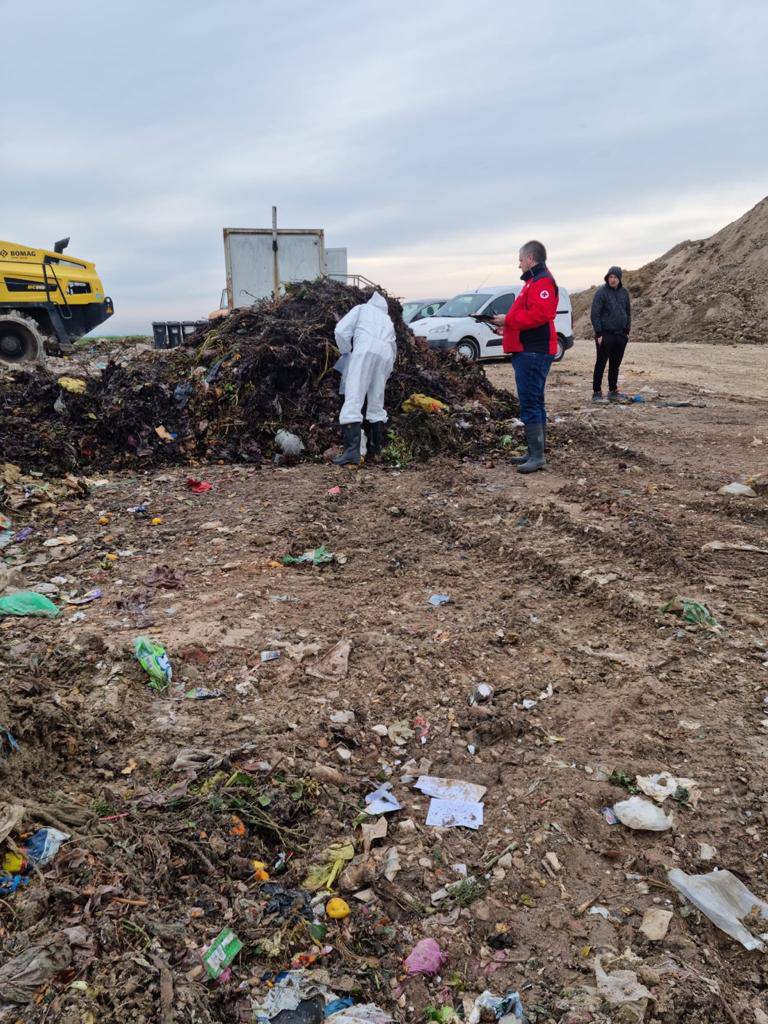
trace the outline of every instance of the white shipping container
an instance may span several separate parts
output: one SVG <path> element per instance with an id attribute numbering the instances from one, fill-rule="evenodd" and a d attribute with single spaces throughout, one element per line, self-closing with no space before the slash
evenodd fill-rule
<path id="1" fill-rule="evenodd" d="M 275 266 L 274 235 L 272 229 L 240 229 L 224 228 L 224 242 L 228 303 L 233 308 L 248 305 L 273 293 L 275 285 L 275 270 L 278 274 L 280 287 L 287 283 L 314 279 L 325 274 L 326 260 L 323 229 L 276 229 L 277 267 Z"/>

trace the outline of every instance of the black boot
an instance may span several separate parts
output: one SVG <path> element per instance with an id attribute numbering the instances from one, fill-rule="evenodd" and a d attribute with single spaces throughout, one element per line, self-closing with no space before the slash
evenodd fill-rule
<path id="1" fill-rule="evenodd" d="M 385 445 L 386 435 L 386 423 L 382 422 L 369 423 L 368 442 L 368 453 L 373 457 L 380 455 Z"/>
<path id="2" fill-rule="evenodd" d="M 343 440 L 346 447 L 343 453 L 332 460 L 335 465 L 348 465 L 350 464 L 359 465 L 361 461 L 361 422 L 342 425 L 342 432 Z"/>
<path id="3" fill-rule="evenodd" d="M 529 452 L 529 458 L 517 467 L 517 471 L 521 473 L 530 473 L 545 467 L 544 449 L 546 432 L 544 423 L 540 422 L 526 425 L 526 436 Z"/>

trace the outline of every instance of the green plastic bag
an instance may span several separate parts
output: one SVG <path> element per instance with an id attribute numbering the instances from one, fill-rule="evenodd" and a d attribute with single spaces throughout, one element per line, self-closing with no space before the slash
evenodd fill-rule
<path id="1" fill-rule="evenodd" d="M 295 565 L 305 563 L 311 563 L 316 566 L 327 564 L 333 561 L 334 556 L 323 544 L 320 547 L 306 551 L 301 556 L 295 557 L 289 555 L 283 556 L 282 561 L 283 565 Z"/>
<path id="2" fill-rule="evenodd" d="M 721 627 L 705 604 L 694 600 L 680 597 L 676 597 L 662 607 L 661 612 L 666 613 L 670 612 L 676 614 L 686 622 L 696 625 L 704 626 L 714 630 Z"/>
<path id="3" fill-rule="evenodd" d="M 145 637 L 140 637 L 135 640 L 134 647 L 135 654 L 139 662 L 148 674 L 150 678 L 149 684 L 151 688 L 160 691 L 165 690 L 172 678 L 172 667 L 168 655 L 163 646 Z"/>
<path id="4" fill-rule="evenodd" d="M 0 598 L 0 615 L 32 616 L 54 618 L 60 614 L 61 610 L 45 596 L 37 593 L 28 591 L 16 593 Z"/>

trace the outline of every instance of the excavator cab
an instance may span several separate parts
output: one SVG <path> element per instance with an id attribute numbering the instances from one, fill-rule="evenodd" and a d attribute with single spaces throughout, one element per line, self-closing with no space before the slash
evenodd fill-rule
<path id="1" fill-rule="evenodd" d="M 114 307 L 110 297 L 106 296 L 94 263 L 64 255 L 70 238 L 56 241 L 52 250 L 42 250 L 0 240 L 0 364 L 18 365 L 43 362 L 47 353 L 54 354 L 70 351 L 74 342 L 113 315 Z"/>

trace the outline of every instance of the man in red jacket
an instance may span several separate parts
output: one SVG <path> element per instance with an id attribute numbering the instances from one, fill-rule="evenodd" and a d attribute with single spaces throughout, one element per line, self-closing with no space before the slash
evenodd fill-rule
<path id="1" fill-rule="evenodd" d="M 519 250 L 519 265 L 524 286 L 506 315 L 494 317 L 494 325 L 503 336 L 502 347 L 504 352 L 511 355 L 520 407 L 520 416 L 524 423 L 528 452 L 527 456 L 516 459 L 518 472 L 529 473 L 544 468 L 546 436 L 545 387 L 548 374 L 557 350 L 557 337 L 554 322 L 557 311 L 558 287 L 546 265 L 546 248 L 539 241 L 529 241 Z"/>

